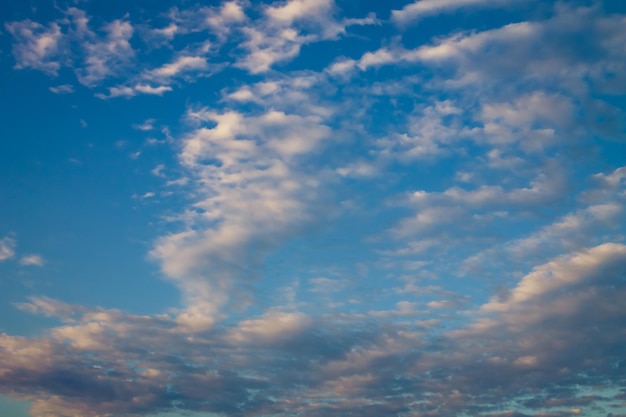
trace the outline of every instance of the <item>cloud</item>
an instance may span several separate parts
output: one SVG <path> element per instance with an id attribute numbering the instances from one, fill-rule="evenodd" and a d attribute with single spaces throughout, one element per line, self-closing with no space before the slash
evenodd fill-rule
<path id="1" fill-rule="evenodd" d="M 265 316 L 257 319 L 250 319 L 239 323 L 236 328 L 232 329 L 227 336 L 231 343 L 238 344 L 280 343 L 286 339 L 296 339 L 313 323 L 312 319 L 301 313 L 289 313 L 276 311 L 267 313 Z"/>
<path id="2" fill-rule="evenodd" d="M 626 260 L 626 246 L 615 244 L 605 244 L 600 246 L 560 259 L 536 269 L 522 279 L 515 289 L 511 291 L 505 300 L 494 299 L 481 307 L 484 312 L 499 311 L 512 311 L 527 305 L 531 300 L 534 305 L 550 298 L 554 299 L 555 293 L 564 288 L 574 288 L 579 284 L 584 284 L 587 280 L 602 279 L 600 267 L 610 274 L 612 263 L 617 262 L 618 266 L 617 273 L 624 265 L 620 267 Z M 613 279 L 617 278 L 610 275 L 605 279 Z M 527 314 L 522 320 L 531 319 Z M 544 316 L 539 311 L 536 316 Z"/>
<path id="3" fill-rule="evenodd" d="M 35 254 L 30 254 L 32 255 L 26 255 L 21 257 L 19 263 L 24 266 L 37 266 L 41 267 L 45 264 L 45 260 L 39 255 Z"/>
<path id="4" fill-rule="evenodd" d="M 142 131 L 150 131 L 154 129 L 154 125 L 155 119 L 147 119 L 142 123 L 138 124 L 134 124 L 133 127 L 134 129 Z"/>
<path id="5" fill-rule="evenodd" d="M 269 6 L 265 9 L 265 13 L 269 16 L 271 20 L 279 24 L 289 26 L 295 21 L 302 20 L 315 20 L 328 15 L 334 5 L 333 0 L 323 0 L 319 1 L 307 0 L 290 0 L 279 6 Z"/>
<path id="6" fill-rule="evenodd" d="M 454 341 L 487 348 L 487 356 L 491 358 L 491 366 L 484 362 L 482 369 L 486 374 L 499 373 L 507 382 L 508 389 L 519 389 L 515 378 L 522 378 L 528 372 L 534 372 L 534 383 L 568 387 L 577 372 L 585 372 L 595 365 L 594 378 L 601 382 L 610 377 L 606 373 L 617 358 L 622 336 L 615 337 L 614 329 L 620 327 L 624 317 L 624 310 L 619 307 L 618 301 L 624 291 L 623 281 L 619 278 L 624 271 L 625 249 L 624 245 L 609 243 L 565 255 L 535 268 L 532 272 L 524 276 L 510 292 L 493 298 L 480 309 L 481 317 L 466 329 L 451 332 Z M 480 389 L 485 389 L 486 380 L 476 381 Z M 590 305 L 595 306 L 592 312 L 588 309 Z"/>
<path id="7" fill-rule="evenodd" d="M 10 22 L 5 24 L 6 29 L 12 35 L 14 40 L 13 47 L 13 54 L 16 61 L 16 69 L 29 68 L 33 68 L 55 76 L 61 66 L 60 60 L 61 46 L 63 38 L 59 25 L 55 23 L 51 23 L 46 27 L 30 20 L 25 20 L 18 22 Z"/>
<path id="8" fill-rule="evenodd" d="M 404 25 L 423 18 L 429 16 L 445 13 L 451 13 L 463 8 L 480 7 L 500 7 L 505 6 L 509 3 L 512 3 L 516 0 L 418 0 L 405 6 L 400 10 L 393 10 L 391 16 L 395 24 Z"/>
<path id="9" fill-rule="evenodd" d="M 450 153 L 450 148 L 466 133 L 460 130 L 455 122 L 462 112 L 448 101 L 434 103 L 420 111 L 415 111 L 409 118 L 406 133 L 399 131 L 392 135 L 377 140 L 376 144 L 379 149 L 377 153 L 382 159 L 396 159 L 406 162 L 414 160 L 433 160 Z"/>
<path id="10" fill-rule="evenodd" d="M 173 23 L 170 23 L 169 25 L 163 28 L 155 29 L 153 29 L 149 32 L 153 35 L 157 37 L 163 37 L 169 40 L 173 39 L 179 30 L 179 26 Z"/>
<path id="11" fill-rule="evenodd" d="M 616 68 L 621 68 L 622 64 L 617 56 L 619 48 L 614 47 L 623 36 L 619 30 L 622 18 L 616 15 L 601 16 L 597 7 L 578 7 L 557 2 L 552 17 L 546 20 L 526 21 L 507 24 L 501 27 L 479 32 L 459 33 L 441 38 L 430 44 L 423 44 L 413 49 L 405 49 L 399 44 L 364 53 L 355 63 L 361 70 L 393 64 L 408 66 L 421 65 L 437 69 L 452 69 L 454 75 L 449 75 L 442 79 L 433 80 L 438 88 L 451 89 L 478 87 L 482 89 L 498 84 L 502 85 L 522 79 L 531 79 L 544 82 L 551 82 L 574 94 L 584 91 L 582 74 L 587 74 L 597 87 L 609 83 L 621 91 L 625 85 L 622 80 L 611 75 Z M 583 31 L 590 34 L 578 48 L 568 49 L 563 46 L 575 41 L 575 34 Z M 440 2 L 423 1 L 414 4 L 435 5 Z"/>
<path id="12" fill-rule="evenodd" d="M 196 33 L 205 30 L 209 30 L 218 36 L 222 41 L 234 29 L 236 29 L 247 20 L 246 14 L 246 9 L 250 5 L 245 1 L 224 1 L 220 6 L 208 7 L 199 7 L 183 9 L 176 7 L 172 8 L 168 14 L 171 23 L 167 27 L 153 30 L 156 35 L 163 36 L 170 38 L 191 33 Z"/>
<path id="13" fill-rule="evenodd" d="M 92 32 L 86 32 L 87 39 L 82 41 L 82 47 L 86 53 L 84 67 L 78 71 L 78 78 L 81 83 L 86 85 L 91 86 L 105 78 L 115 75 L 129 64 L 135 53 L 129 41 L 135 32 L 130 22 L 122 20 L 114 20 L 104 26 L 103 30 L 107 33 L 105 39 L 97 39 Z"/>
<path id="14" fill-rule="evenodd" d="M 600 183 L 603 186 L 611 190 L 615 190 L 626 186 L 626 166 L 618 168 L 611 173 L 607 174 L 599 173 L 594 175 L 594 179 Z"/>
<path id="15" fill-rule="evenodd" d="M 15 255 L 15 247 L 16 243 L 14 239 L 10 237 L 5 237 L 0 240 L 0 262 L 13 258 Z"/>
<path id="16" fill-rule="evenodd" d="M 29 336 L 0 334 L 0 393 L 32 403 L 33 416 L 133 416 L 166 413 L 247 416 L 476 416 L 509 417 L 607 414 L 623 407 L 624 393 L 614 394 L 624 379 L 626 247 L 624 241 L 625 167 L 618 167 L 621 142 L 605 142 L 604 134 L 617 136 L 619 123 L 601 131 L 602 115 L 618 120 L 622 110 L 610 111 L 621 86 L 623 16 L 608 15 L 600 8 L 558 3 L 544 21 L 498 13 L 502 27 L 408 40 L 386 21 L 341 18 L 347 2 L 292 0 L 263 4 L 233 0 L 210 7 L 173 8 L 159 17 L 154 43 L 135 43 L 135 32 L 151 32 L 133 14 L 102 23 L 103 32 L 94 31 L 87 13 L 72 8 L 56 25 L 72 45 L 72 61 L 83 80 L 101 98 L 151 95 L 161 123 L 181 122 L 163 130 L 173 160 L 164 147 L 142 150 L 147 184 L 134 198 L 156 203 L 156 196 L 175 195 L 160 217 L 150 254 L 165 279 L 181 293 L 180 303 L 146 315 L 37 297 L 14 304 L 21 312 L 47 316 L 48 328 Z M 391 16 L 397 21 L 506 2 L 421 0 Z M 0 239 L 0 258 L 43 263 L 41 256 L 16 254 L 13 237 Z M 193 82 L 214 88 L 209 96 L 186 91 L 182 101 L 164 93 Z M 347 33 L 351 25 L 381 23 L 365 37 Z M 134 128 L 139 137 L 156 126 L 145 114 Z M 216 64 L 223 73 L 217 84 L 199 82 Z M 37 37 L 54 26 L 48 22 L 32 30 Z M 176 113 L 175 101 L 187 106 Z M 150 287 L 139 297 L 151 297 Z"/>
<path id="17" fill-rule="evenodd" d="M 266 19 L 259 22 L 255 25 L 242 27 L 241 31 L 246 39 L 240 46 L 245 50 L 245 54 L 237 60 L 235 66 L 246 69 L 252 74 L 266 73 L 273 65 L 287 62 L 298 56 L 303 45 L 330 39 L 335 39 L 346 31 L 346 27 L 353 25 L 366 25 L 378 23 L 373 17 L 362 19 L 351 19 L 340 21 L 334 17 L 335 5 L 333 0 L 316 1 L 312 0 L 289 0 L 276 6 L 270 5 L 264 9 Z"/>
<path id="18" fill-rule="evenodd" d="M 246 17 L 244 9 L 245 2 L 239 1 L 228 1 L 223 2 L 219 10 L 211 9 L 207 12 L 207 16 L 205 20 L 206 23 L 221 36 L 224 36 L 230 32 L 230 28 L 245 21 Z"/>
<path id="19" fill-rule="evenodd" d="M 591 242 L 599 243 L 618 239 L 617 230 L 615 226 L 623 215 L 625 202 L 623 196 L 619 192 L 619 188 L 607 193 L 602 182 L 597 182 L 598 188 L 587 189 L 578 196 L 580 204 L 576 209 L 565 213 L 551 222 L 526 233 L 518 238 L 478 251 L 464 261 L 461 269 L 465 271 L 480 271 L 484 274 L 486 269 L 495 269 L 504 267 L 499 260 L 504 258 L 510 269 L 514 264 L 541 260 L 548 256 L 555 256 L 560 253 L 579 250 L 587 246 Z M 606 174 L 591 174 L 590 179 L 602 178 Z M 616 169 L 609 177 L 620 170 Z"/>
<path id="20" fill-rule="evenodd" d="M 498 218 L 498 212 L 517 212 L 523 210 L 539 210 L 560 200 L 567 189 L 564 183 L 564 175 L 557 166 L 542 168 L 553 171 L 549 174 L 541 172 L 527 187 L 507 189 L 497 185 L 483 185 L 473 190 L 466 190 L 457 186 L 438 192 L 416 191 L 408 196 L 407 204 L 415 208 L 414 214 L 401 220 L 389 231 L 397 237 L 406 237 L 418 234 L 423 238 L 435 236 L 441 232 L 441 228 L 454 223 L 459 226 L 455 234 L 468 234 L 477 237 L 481 234 L 480 229 L 485 227 L 485 223 L 489 223 L 489 218 L 471 214 L 484 212 L 493 213 L 494 218 Z"/>
<path id="21" fill-rule="evenodd" d="M 149 84 L 137 84 L 131 87 L 127 86 L 109 87 L 109 94 L 107 95 L 99 93 L 96 96 L 103 99 L 119 97 L 133 97 L 140 94 L 152 95 L 161 96 L 165 93 L 173 90 L 172 87 L 168 86 L 161 85 L 156 87 Z"/>
<path id="22" fill-rule="evenodd" d="M 189 112 L 188 117 L 201 123 L 215 123 L 213 128 L 201 127 L 189 134 L 184 141 L 179 157 L 182 165 L 188 170 L 191 180 L 197 183 L 197 190 L 203 197 L 194 204 L 196 214 L 192 224 L 203 225 L 202 229 L 195 227 L 164 237 L 157 242 L 152 255 L 161 261 L 164 272 L 181 285 L 192 312 L 181 317 L 188 323 L 194 322 L 194 327 L 206 319 L 206 325 L 211 325 L 227 302 L 233 287 L 252 279 L 256 275 L 251 267 L 261 261 L 265 253 L 282 239 L 310 221 L 311 211 L 306 202 L 315 202 L 318 180 L 298 169 L 295 160 L 317 149 L 330 132 L 318 116 L 303 116 L 273 111 L 250 117 L 234 111 L 218 113 L 203 109 Z M 237 259 L 243 255 L 248 266 L 243 268 Z M 210 271 L 210 280 L 206 271 Z"/>
<path id="23" fill-rule="evenodd" d="M 462 61 L 473 54 L 480 52 L 487 46 L 517 42 L 524 47 L 530 42 L 537 40 L 541 26 L 533 22 L 521 22 L 506 25 L 500 28 L 469 34 L 459 34 L 440 40 L 432 45 L 424 45 L 412 50 L 407 50 L 399 47 L 379 49 L 373 52 L 368 52 L 362 55 L 357 64 L 360 69 L 365 70 L 369 68 L 396 63 L 412 63 L 419 62 L 432 65 L 449 62 Z M 509 51 L 510 55 L 519 51 Z M 479 66 L 485 63 L 476 62 Z"/>
<path id="24" fill-rule="evenodd" d="M 130 43 L 134 30 L 130 22 L 125 20 L 114 20 L 105 24 L 102 29 L 106 36 L 101 37 L 89 28 L 90 19 L 84 11 L 72 7 L 65 11 L 65 17 L 49 23 L 47 27 L 29 20 L 7 23 L 6 28 L 13 37 L 13 52 L 18 69 L 30 67 L 55 76 L 62 66 L 73 66 L 80 83 L 92 88 L 106 78 L 117 75 L 128 66 L 135 53 Z M 73 45 L 78 45 L 81 53 L 74 55 Z M 52 92 L 67 92 L 65 88 Z"/>
<path id="25" fill-rule="evenodd" d="M 157 79 L 168 79 L 177 76 L 182 73 L 193 71 L 203 71 L 209 67 L 205 58 L 194 56 L 180 56 L 173 62 L 151 71 L 149 75 Z"/>
<path id="26" fill-rule="evenodd" d="M 74 92 L 74 88 L 73 85 L 69 84 L 65 84 L 56 86 L 49 88 L 50 91 L 56 94 L 69 94 Z"/>

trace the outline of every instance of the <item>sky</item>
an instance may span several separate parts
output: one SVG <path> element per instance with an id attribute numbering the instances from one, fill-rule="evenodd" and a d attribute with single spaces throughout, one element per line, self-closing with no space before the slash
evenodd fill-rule
<path id="1" fill-rule="evenodd" d="M 0 3 L 0 127 L 0 415 L 10 417 L 382 417 L 626 417 L 626 130 L 626 2 L 618 0 L 328 0 L 228 1 L 4 0 Z"/>

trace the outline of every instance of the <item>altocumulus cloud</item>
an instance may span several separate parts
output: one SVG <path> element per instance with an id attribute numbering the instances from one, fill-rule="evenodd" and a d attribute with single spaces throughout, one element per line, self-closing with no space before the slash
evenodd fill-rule
<path id="1" fill-rule="evenodd" d="M 148 284 L 131 297 L 139 304 L 149 299 L 153 310 L 112 302 L 97 303 L 68 289 L 29 284 L 0 298 L 18 317 L 45 318 L 34 331 L 0 333 L 0 395 L 30 403 L 32 417 L 154 416 L 161 413 L 238 416 L 393 416 L 412 417 L 624 415 L 626 388 L 626 213 L 626 132 L 623 96 L 626 92 L 626 8 L 605 0 L 560 1 L 418 0 L 375 5 L 336 0 L 232 1 L 206 6 L 184 1 L 165 10 L 154 4 L 142 9 L 81 3 L 12 14 L 4 24 L 12 73 L 49 80 L 39 93 L 49 101 L 71 99 L 77 113 L 94 107 L 83 157 L 86 178 L 101 188 L 105 209 L 85 203 L 85 215 L 97 228 L 101 214 L 120 216 L 122 201 L 151 218 L 139 234 L 136 214 L 123 221 L 126 235 L 112 243 L 104 225 L 95 238 L 89 230 L 62 231 L 40 242 L 18 228 L 19 214 L 6 214 L 17 226 L 0 232 L 0 265 L 16 277 L 6 285 L 41 277 L 75 260 L 63 254 L 62 239 L 96 240 L 103 250 L 84 263 L 94 274 L 114 245 L 142 245 L 143 262 L 155 267 L 150 278 L 178 292 L 176 305 Z M 130 293 L 136 278 L 127 258 L 105 272 L 124 277 L 110 280 L 117 295 Z M 110 183 L 97 180 L 99 163 L 124 147 L 128 172 L 105 171 Z M 49 248 L 42 254 L 16 254 L 15 234 L 25 246 Z"/>

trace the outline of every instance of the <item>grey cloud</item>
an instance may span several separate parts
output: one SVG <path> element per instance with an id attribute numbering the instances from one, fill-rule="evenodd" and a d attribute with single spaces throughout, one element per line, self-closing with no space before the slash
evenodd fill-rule
<path id="1" fill-rule="evenodd" d="M 304 413 L 308 415 L 402 415 L 409 412 L 424 416 L 441 417 L 466 411 L 480 416 L 567 415 L 560 411 L 541 411 L 562 407 L 575 408 L 612 403 L 610 398 L 582 396 L 578 388 L 626 379 L 622 368 L 614 367 L 626 339 L 621 329 L 625 314 L 620 300 L 624 297 L 624 248 L 619 245 L 606 245 L 555 260 L 536 269 L 554 272 L 553 282 L 560 285 L 550 292 L 550 304 L 539 291 L 531 298 L 515 298 L 515 288 L 508 303 L 521 303 L 535 314 L 498 310 L 469 326 L 434 337 L 384 320 L 370 320 L 366 327 L 361 317 L 317 319 L 286 338 L 275 336 L 266 348 L 252 340 L 234 344 L 231 332 L 261 323 L 242 322 L 235 327 L 223 327 L 189 338 L 175 333 L 172 319 L 135 316 L 107 310 L 76 307 L 82 318 L 75 326 L 79 331 L 86 322 L 97 322 L 105 327 L 108 342 L 92 352 L 45 337 L 39 340 L 3 336 L 0 357 L 0 385 L 7 394 L 37 399 L 33 410 L 47 410 L 62 416 L 61 407 L 88 416 L 111 413 L 122 416 L 149 413 L 172 409 L 215 412 L 238 416 Z M 537 410 L 531 413 L 499 413 L 485 406 L 518 399 L 523 408 Z M 573 266 L 587 256 L 586 271 L 577 271 Z M 534 275 L 528 274 L 517 287 L 524 288 Z M 59 303 L 59 314 L 69 307 Z M 550 289 L 552 283 L 536 281 Z M 569 281 L 579 283 L 577 288 L 567 285 Z M 536 399 L 528 399 L 529 388 Z M 483 309 L 491 311 L 490 302 Z"/>

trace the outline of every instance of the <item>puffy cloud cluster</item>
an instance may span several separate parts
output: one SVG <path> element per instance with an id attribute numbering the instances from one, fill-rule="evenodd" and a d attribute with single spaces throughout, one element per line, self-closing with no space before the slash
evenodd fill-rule
<path id="1" fill-rule="evenodd" d="M 607 394 L 626 380 L 621 353 L 626 341 L 623 325 L 626 315 L 621 301 L 625 295 L 626 245 L 606 244 L 556 258 L 522 277 L 508 294 L 492 298 L 478 309 L 468 311 L 473 317 L 465 327 L 434 333 L 409 322 L 399 323 L 354 315 L 310 317 L 302 313 L 277 310 L 190 336 L 179 333 L 179 324 L 170 316 L 139 316 L 116 311 L 69 305 L 51 299 L 35 298 L 19 305 L 20 309 L 55 317 L 64 322 L 37 339 L 3 335 L 0 353 L 0 386 L 5 394 L 33 400 L 32 415 L 136 415 L 173 409 L 222 413 L 230 415 L 342 415 L 346 413 L 443 416 L 469 412 L 483 416 L 497 415 L 497 408 L 511 404 L 528 415 L 541 415 L 542 410 L 562 411 L 592 405 L 607 412 L 621 401 Z M 591 397 L 585 392 L 592 387 L 608 390 Z"/>

